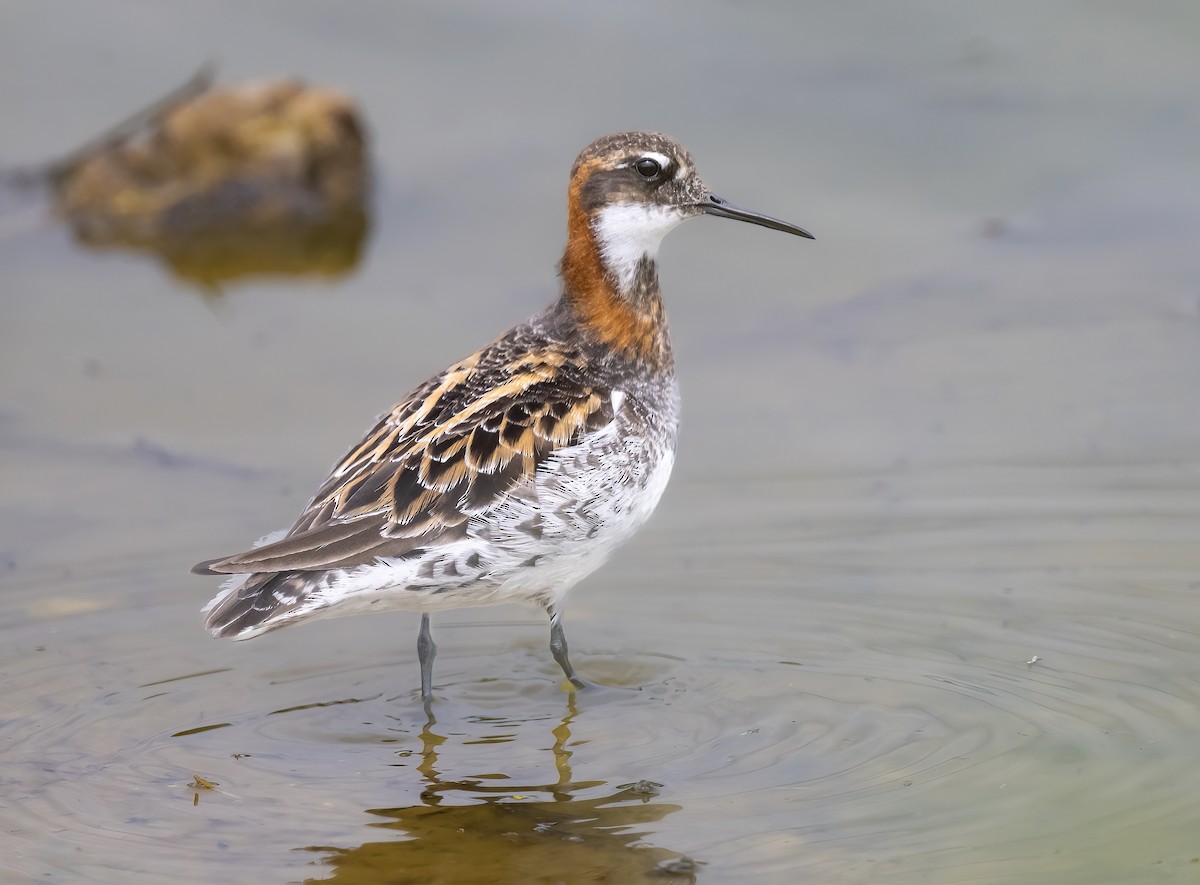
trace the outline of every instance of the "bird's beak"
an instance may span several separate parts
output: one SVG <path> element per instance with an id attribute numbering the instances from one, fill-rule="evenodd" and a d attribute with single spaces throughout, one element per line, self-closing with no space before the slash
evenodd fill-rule
<path id="1" fill-rule="evenodd" d="M 698 205 L 699 209 L 706 214 L 743 221 L 810 239 L 814 239 L 813 235 L 796 225 L 750 210 L 739 207 L 713 194 L 709 194 L 705 200 Z"/>

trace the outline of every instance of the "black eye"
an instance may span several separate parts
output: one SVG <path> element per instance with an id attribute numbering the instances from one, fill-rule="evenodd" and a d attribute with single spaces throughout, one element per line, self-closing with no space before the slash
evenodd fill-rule
<path id="1" fill-rule="evenodd" d="M 648 157 L 645 157 L 635 162 L 634 167 L 641 176 L 647 179 L 653 179 L 660 175 L 662 168 L 656 160 Z"/>

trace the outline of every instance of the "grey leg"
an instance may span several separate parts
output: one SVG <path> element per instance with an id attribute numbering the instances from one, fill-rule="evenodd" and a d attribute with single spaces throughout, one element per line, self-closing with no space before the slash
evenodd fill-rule
<path id="1" fill-rule="evenodd" d="M 561 615 L 554 606 L 548 606 L 547 611 L 549 615 L 551 628 L 550 635 L 550 647 L 553 657 L 560 666 L 569 681 L 577 688 L 584 688 L 589 684 L 577 677 L 569 660 L 567 643 L 561 622 Z"/>
<path id="2" fill-rule="evenodd" d="M 421 673 L 421 693 L 423 700 L 428 701 L 432 699 L 432 668 L 434 659 L 436 655 L 436 646 L 431 635 L 429 614 L 425 613 L 422 616 L 417 646 Z"/>

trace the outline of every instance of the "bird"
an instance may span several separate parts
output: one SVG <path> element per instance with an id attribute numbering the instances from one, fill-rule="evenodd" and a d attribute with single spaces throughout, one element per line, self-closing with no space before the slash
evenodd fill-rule
<path id="1" fill-rule="evenodd" d="M 671 339 L 657 272 L 657 253 L 663 237 L 684 220 L 702 215 L 737 220 L 809 239 L 813 236 L 798 226 L 731 203 L 711 192 L 696 171 L 693 157 L 680 142 L 660 132 L 632 131 L 604 135 L 581 151 L 571 169 L 567 192 L 567 241 L 559 268 L 560 292 L 553 304 L 418 386 L 382 417 L 335 466 L 288 531 L 265 538 L 245 552 L 200 562 L 193 573 L 229 577 L 205 608 L 206 626 L 217 637 L 245 640 L 303 620 L 397 609 L 422 613 L 417 643 L 422 699 L 433 698 L 432 671 L 436 650 L 430 627 L 431 612 L 519 601 L 541 606 L 550 618 L 550 651 L 572 689 L 590 687 L 572 668 L 561 618 L 566 592 L 597 568 L 649 518 L 663 494 L 674 463 L 679 420 L 679 394 Z"/>

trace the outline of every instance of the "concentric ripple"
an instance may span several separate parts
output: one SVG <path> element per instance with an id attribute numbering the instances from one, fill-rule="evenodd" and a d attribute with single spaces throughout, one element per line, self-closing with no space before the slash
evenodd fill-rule
<path id="1" fill-rule="evenodd" d="M 1105 869 L 1186 870 L 1191 858 L 1178 850 L 1198 824 L 1195 736 L 1200 730 L 1199 639 L 1190 576 L 1162 543 L 1123 569 L 1110 562 L 1115 527 L 1133 535 L 1142 498 L 1116 499 L 1090 537 L 1067 512 L 1033 517 L 1040 545 L 1029 550 L 1030 524 L 1003 500 L 966 519 L 953 502 L 916 501 L 873 530 L 876 508 L 844 513 L 801 557 L 785 524 L 747 512 L 739 526 L 757 544 L 752 564 L 737 558 L 738 539 L 687 532 L 660 535 L 655 560 L 615 564 L 609 591 L 581 593 L 567 620 L 578 669 L 607 687 L 568 695 L 545 647 L 545 624 L 536 619 L 490 624 L 476 612 L 440 617 L 436 700 L 428 712 L 416 696 L 411 617 L 350 619 L 215 653 L 203 636 L 174 632 L 157 643 L 128 643 L 120 608 L 9 627 L 15 652 L 3 666 L 12 699 L 3 725 L 9 753 L 26 764 L 8 769 L 9 831 L 22 847 L 13 869 L 29 877 L 51 869 L 105 879 L 220 870 L 244 880 L 368 876 L 403 868 L 424 881 L 465 881 L 499 857 L 514 869 L 601 869 L 620 880 L 780 881 L 799 872 L 816 880 L 1001 881 L 1016 871 L 1061 882 L 1104 881 Z M 1046 568 L 1041 562 L 1059 544 L 1079 557 L 1069 568 Z M 682 579 L 663 563 L 688 562 Z M 186 622 L 187 613 L 171 608 L 165 620 Z M 1081 555 L 1094 546 L 1100 566 Z"/>

